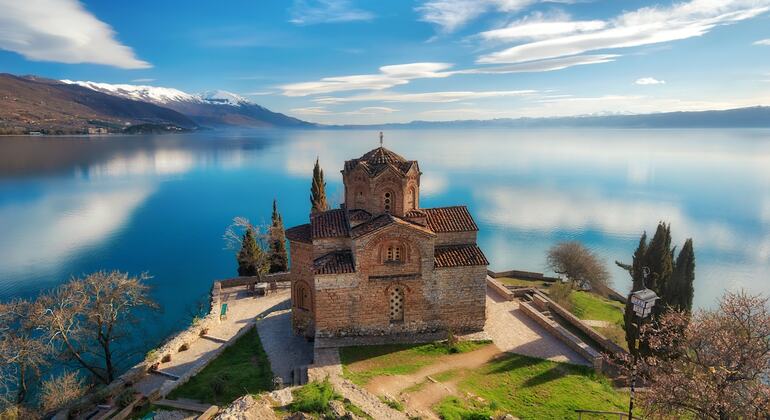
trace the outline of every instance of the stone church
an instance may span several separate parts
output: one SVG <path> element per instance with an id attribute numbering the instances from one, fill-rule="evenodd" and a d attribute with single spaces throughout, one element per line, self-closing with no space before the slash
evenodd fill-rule
<path id="1" fill-rule="evenodd" d="M 476 243 L 478 228 L 466 206 L 420 208 L 420 169 L 417 161 L 408 160 L 382 146 L 346 163 L 342 171 L 345 203 L 338 208 L 311 214 L 309 223 L 287 229 L 286 235 L 290 242 L 291 267 L 290 272 L 294 333 L 312 337 L 367 336 L 447 331 L 461 333 L 482 330 L 485 322 L 485 280 L 488 261 Z"/>

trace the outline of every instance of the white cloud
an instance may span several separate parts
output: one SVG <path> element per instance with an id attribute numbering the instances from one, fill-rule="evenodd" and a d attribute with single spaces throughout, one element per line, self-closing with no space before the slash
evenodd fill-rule
<path id="1" fill-rule="evenodd" d="M 364 115 L 381 114 L 387 114 L 399 111 L 393 108 L 387 107 L 374 106 L 372 107 L 364 107 L 359 109 L 355 111 L 350 112 L 349 114 L 360 114 Z"/>
<path id="2" fill-rule="evenodd" d="M 305 96 L 342 91 L 363 90 L 379 90 L 388 88 L 398 85 L 407 84 L 411 79 L 445 77 L 452 74 L 448 72 L 442 72 L 453 65 L 447 63 L 423 62 L 384 66 L 379 68 L 381 73 L 332 77 L 323 78 L 318 81 L 295 83 L 281 86 L 284 96 Z"/>
<path id="3" fill-rule="evenodd" d="M 512 64 L 503 66 L 485 67 L 481 67 L 465 70 L 460 70 L 452 72 L 454 74 L 499 74 L 513 73 L 536 72 L 544 72 L 560 70 L 575 66 L 583 65 L 596 64 L 611 62 L 621 55 L 607 54 L 598 54 L 594 55 L 581 55 L 565 57 L 561 57 L 552 59 Z"/>
<path id="4" fill-rule="evenodd" d="M 485 40 L 502 41 L 509 41 L 525 39 L 539 39 L 550 38 L 555 36 L 586 32 L 602 29 L 608 24 L 604 21 L 598 20 L 576 21 L 570 20 L 568 16 L 561 14 L 551 17 L 547 17 L 540 13 L 536 13 L 521 19 L 517 20 L 507 25 L 506 27 L 482 32 L 478 36 Z"/>
<path id="5" fill-rule="evenodd" d="M 704 35 L 717 26 L 729 24 L 754 17 L 770 10 L 770 0 L 692 0 L 688 2 L 677 3 L 669 7 L 647 7 L 622 14 L 610 21 L 605 29 L 592 32 L 568 35 L 519 45 L 479 57 L 477 63 L 514 63 L 568 56 L 603 49 L 625 48 L 659 43 L 690 38 Z"/>
<path id="6" fill-rule="evenodd" d="M 360 90 L 384 90 L 395 86 L 407 84 L 412 80 L 424 78 L 442 78 L 460 74 L 499 74 L 533 72 L 543 72 L 559 70 L 574 66 L 612 62 L 619 55 L 605 54 L 595 55 L 583 55 L 507 65 L 503 66 L 491 66 L 449 71 L 453 64 L 432 62 L 392 65 L 380 67 L 380 73 L 370 74 L 329 77 L 323 78 L 317 81 L 288 84 L 280 86 L 285 96 L 306 96 L 337 92 Z"/>
<path id="7" fill-rule="evenodd" d="M 93 63 L 128 69 L 139 69 L 152 67 L 148 62 L 138 59 L 131 48 L 120 43 L 115 37 L 115 31 L 107 24 L 101 21 L 85 9 L 81 3 L 76 0 L 0 0 L 0 48 L 18 53 L 32 61 L 49 61 L 65 63 Z"/>
<path id="8" fill-rule="evenodd" d="M 416 93 L 404 93 L 388 92 L 357 95 L 346 97 L 324 97 L 315 99 L 314 102 L 327 105 L 353 102 L 372 101 L 391 102 L 434 103 L 447 103 L 468 100 L 481 99 L 499 97 L 513 97 L 531 95 L 538 91 L 532 90 L 513 90 L 511 91 L 447 91 Z"/>
<path id="9" fill-rule="evenodd" d="M 303 115 L 323 115 L 330 114 L 331 111 L 321 106 L 316 107 L 312 107 L 294 108 L 290 110 L 293 113 Z"/>
<path id="10" fill-rule="evenodd" d="M 155 81 L 157 79 L 151 78 L 139 78 L 135 79 L 132 79 L 131 82 L 134 83 L 147 83 Z"/>
<path id="11" fill-rule="evenodd" d="M 434 24 L 440 27 L 443 32 L 452 32 L 474 19 L 491 10 L 497 10 L 503 12 L 512 12 L 520 10 L 537 1 L 534 0 L 430 0 L 415 9 L 421 16 L 420 20 Z"/>
<path id="12" fill-rule="evenodd" d="M 764 46 L 770 46 L 770 38 L 766 39 L 759 40 L 754 42 L 753 45 Z"/>
<path id="13" fill-rule="evenodd" d="M 296 24 L 308 24 L 331 23 L 359 21 L 367 21 L 373 19 L 374 15 L 370 12 L 354 7 L 349 0 L 294 0 L 291 10 L 291 17 L 290 22 Z"/>
<path id="14" fill-rule="evenodd" d="M 667 83 L 663 80 L 659 80 L 652 77 L 644 77 L 636 80 L 634 83 L 638 85 L 653 85 L 664 84 Z"/>

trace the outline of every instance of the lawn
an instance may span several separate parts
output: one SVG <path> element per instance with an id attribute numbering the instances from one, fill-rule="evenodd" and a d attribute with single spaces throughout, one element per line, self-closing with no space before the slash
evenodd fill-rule
<path id="1" fill-rule="evenodd" d="M 223 406 L 246 394 L 253 394 L 272 389 L 272 380 L 273 376 L 270 365 L 259 338 L 256 328 L 252 328 L 224 351 L 206 367 L 186 383 L 172 391 L 169 395 L 169 399 L 187 398 Z"/>
<path id="2" fill-rule="evenodd" d="M 421 368 L 435 362 L 436 357 L 449 354 L 469 352 L 490 344 L 489 340 L 476 342 L 464 341 L 451 346 L 442 342 L 417 345 L 413 344 L 398 344 L 374 346 L 358 346 L 342 348 L 340 354 L 344 376 L 360 386 L 366 385 L 370 379 L 377 376 L 392 375 L 403 375 L 415 372 Z M 359 361 L 358 365 L 350 366 Z"/>
<path id="3" fill-rule="evenodd" d="M 606 321 L 621 326 L 623 325 L 623 320 L 624 304 L 620 302 L 614 301 L 589 292 L 581 291 L 574 291 L 570 294 L 569 299 L 572 304 L 571 312 L 581 319 L 598 320 Z"/>
<path id="4" fill-rule="evenodd" d="M 465 371 L 457 386 L 467 395 L 447 397 L 433 408 L 445 420 L 459 420 L 488 418 L 493 414 L 509 413 L 522 419 L 535 418 L 575 418 L 574 409 L 584 409 L 614 411 L 622 411 L 627 408 L 628 399 L 627 395 L 614 389 L 606 378 L 596 375 L 591 368 L 555 362 L 513 354 L 508 354 L 486 364 L 478 369 Z"/>
<path id="5" fill-rule="evenodd" d="M 544 289 L 548 288 L 549 283 L 541 280 L 532 280 L 524 279 L 509 277 L 499 277 L 495 279 L 506 285 L 511 286 L 530 287 Z"/>

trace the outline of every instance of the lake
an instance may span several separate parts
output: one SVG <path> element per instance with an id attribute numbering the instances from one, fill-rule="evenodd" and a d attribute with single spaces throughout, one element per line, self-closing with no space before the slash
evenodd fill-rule
<path id="1" fill-rule="evenodd" d="M 163 315 L 146 327 L 147 348 L 187 323 L 215 280 L 237 275 L 234 253 L 224 249 L 223 232 L 235 216 L 245 216 L 255 223 L 269 222 L 273 197 L 277 199 L 287 228 L 308 221 L 311 171 L 317 155 L 326 174 L 330 201 L 339 205 L 342 195 L 340 173 L 344 160 L 357 157 L 378 145 L 377 131 L 212 131 L 181 135 L 93 137 L 0 137 L 0 299 L 33 295 L 78 275 L 101 269 L 151 273 L 154 296 L 164 309 Z M 545 250 L 560 241 L 579 240 L 595 250 L 608 264 L 617 290 L 626 293 L 630 285 L 627 273 L 613 265 L 615 260 L 629 262 L 642 231 L 654 232 L 658 220 L 670 222 L 676 245 L 693 236 L 696 250 L 696 307 L 710 307 L 726 288 L 770 293 L 770 130 L 643 130 L 639 129 L 455 130 L 394 130 L 385 133 L 385 146 L 409 159 L 417 159 L 422 170 L 421 205 L 427 207 L 467 204 L 480 227 L 479 242 L 495 270 L 510 269 L 545 271 Z"/>

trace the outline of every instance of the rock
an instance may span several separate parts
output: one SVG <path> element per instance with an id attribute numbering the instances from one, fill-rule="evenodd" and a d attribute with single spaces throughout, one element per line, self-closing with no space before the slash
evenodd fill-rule
<path id="1" fill-rule="evenodd" d="M 246 395 L 237 399 L 218 414 L 214 420 L 276 420 L 280 419 L 275 414 L 269 401 L 263 397 L 256 399 L 250 395 Z"/>
<path id="2" fill-rule="evenodd" d="M 289 417 L 285 420 L 313 420 L 313 418 L 311 415 L 301 412 L 298 412 L 294 413 Z"/>
<path id="3" fill-rule="evenodd" d="M 337 400 L 333 400 L 329 402 L 329 406 L 332 413 L 335 417 L 336 418 L 343 418 L 346 416 L 347 412 L 344 405 L 341 401 Z"/>
<path id="4" fill-rule="evenodd" d="M 504 415 L 499 417 L 498 419 L 501 420 L 519 420 L 518 418 L 510 414 L 506 414 Z"/>

